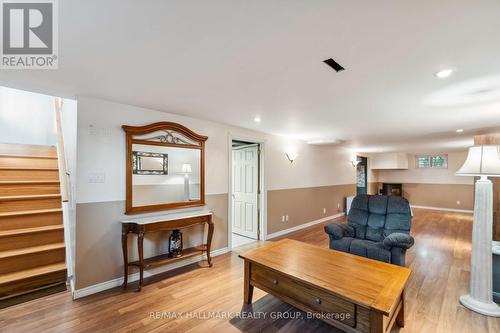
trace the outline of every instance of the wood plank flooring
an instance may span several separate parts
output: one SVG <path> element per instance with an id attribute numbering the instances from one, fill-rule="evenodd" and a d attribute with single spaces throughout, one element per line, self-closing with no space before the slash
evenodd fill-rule
<path id="1" fill-rule="evenodd" d="M 150 279 L 140 294 L 131 290 L 124 292 L 119 288 L 73 301 L 67 292 L 49 296 L 23 304 L 0 310 L 0 332 L 213 332 L 338 332 L 317 319 L 301 318 L 306 315 L 256 288 L 252 307 L 242 307 L 243 281 L 243 261 L 236 256 L 238 251 L 214 258 L 214 268 L 201 268 L 196 264 Z M 407 253 L 407 263 L 414 271 L 407 289 L 406 327 L 402 329 L 395 328 L 394 332 L 500 332 L 500 318 L 489 318 L 467 310 L 458 303 L 459 296 L 467 292 L 469 280 L 472 219 L 470 215 L 416 210 L 412 232 L 416 240 L 415 246 Z M 328 241 L 321 224 L 286 236 L 294 239 L 327 247 Z M 243 310 L 254 314 L 254 318 L 239 318 L 235 316 Z M 262 242 L 243 246 L 249 248 L 260 246 Z M 233 318 L 220 318 L 225 315 Z"/>

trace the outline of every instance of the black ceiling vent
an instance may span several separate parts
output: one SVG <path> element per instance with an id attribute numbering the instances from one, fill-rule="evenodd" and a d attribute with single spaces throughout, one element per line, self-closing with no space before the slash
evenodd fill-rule
<path id="1" fill-rule="evenodd" d="M 337 72 L 339 72 L 345 70 L 345 68 L 343 67 L 334 60 L 331 58 L 324 60 L 323 62 L 330 66 L 332 68 Z"/>

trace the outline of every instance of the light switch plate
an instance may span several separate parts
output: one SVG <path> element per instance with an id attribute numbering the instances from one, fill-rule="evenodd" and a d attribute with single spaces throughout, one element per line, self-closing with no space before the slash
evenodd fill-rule
<path id="1" fill-rule="evenodd" d="M 93 173 L 89 173 L 88 178 L 88 183 L 105 183 L 106 174 L 103 172 L 95 172 Z"/>

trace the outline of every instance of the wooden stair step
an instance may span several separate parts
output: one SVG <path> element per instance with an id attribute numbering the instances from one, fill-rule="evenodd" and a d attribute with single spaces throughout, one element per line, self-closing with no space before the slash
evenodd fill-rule
<path id="1" fill-rule="evenodd" d="M 58 225 L 63 223 L 62 216 L 62 211 L 61 207 L 56 209 L 52 209 L 32 210 L 24 211 L 6 212 L 0 213 L 0 230 L 4 230 L 19 229 L 37 227 L 45 226 L 50 225 Z"/>
<path id="2" fill-rule="evenodd" d="M 0 153 L 0 159 L 1 157 L 18 158 L 39 159 L 58 159 L 57 155 L 28 155 L 9 153 Z"/>
<path id="3" fill-rule="evenodd" d="M 59 198 L 62 196 L 59 194 L 36 194 L 32 195 L 24 195 L 4 196 L 0 196 L 0 201 L 8 201 L 27 200 L 34 200 L 50 198 Z"/>
<path id="4" fill-rule="evenodd" d="M 50 209 L 32 210 L 22 211 L 8 212 L 4 212 L 0 213 L 0 218 L 5 217 L 10 217 L 24 215 L 34 215 L 50 213 L 55 213 L 62 212 L 62 208 L 58 208 L 54 209 Z"/>
<path id="5" fill-rule="evenodd" d="M 56 171 L 59 169 L 56 167 L 16 167 L 2 166 L 1 165 L 0 170 L 14 170 L 21 171 L 25 170 L 30 171 L 36 170 L 47 171 Z"/>
<path id="6" fill-rule="evenodd" d="M 15 195 L 23 195 L 46 194 L 60 194 L 60 182 L 57 180 L 11 180 L 9 181 L 0 181 L 0 196 Z"/>
<path id="7" fill-rule="evenodd" d="M 0 274 L 0 300 L 23 294 L 56 284 L 62 284 L 66 282 L 67 274 L 66 266 L 64 262 L 51 264 L 37 267 L 4 274 Z"/>
<path id="8" fill-rule="evenodd" d="M 31 195 L 9 196 L 0 196 L 0 213 L 3 212 L 26 211 L 26 207 L 34 210 L 45 209 L 49 209 L 60 208 L 62 204 L 61 201 L 61 194 L 44 194 L 40 195 Z"/>
<path id="9" fill-rule="evenodd" d="M 61 198 L 61 194 L 36 194 L 34 195 L 24 195 L 4 196 L 0 196 L 0 201 L 13 201 L 32 200 L 40 200 L 50 198 Z"/>
<path id="10" fill-rule="evenodd" d="M 14 154 L 34 156 L 57 156 L 57 150 L 55 146 L 32 145 L 26 144 L 14 144 L 2 143 L 0 146 L 0 154 Z"/>
<path id="11" fill-rule="evenodd" d="M 0 251 L 12 250 L 15 249 L 62 242 L 64 241 L 64 227 L 62 223 L 58 225 L 53 225 L 20 229 L 15 229 L 0 231 Z"/>
<path id="12" fill-rule="evenodd" d="M 60 242 L 62 243 L 55 243 L 44 245 L 30 247 L 26 248 L 16 249 L 4 251 L 0 251 L 0 259 L 2 259 L 23 255 L 31 254 L 58 249 L 62 249 L 65 247 L 64 242 Z"/>
<path id="13" fill-rule="evenodd" d="M 36 246 L 0 251 L 0 274 L 4 274 L 22 270 L 29 269 L 65 261 L 65 246 L 64 242 L 57 242 L 59 243 L 54 243 Z"/>
<path id="14" fill-rule="evenodd" d="M 4 181 L 8 181 L 19 180 L 23 181 L 32 180 L 59 180 L 59 172 L 58 168 L 48 168 L 26 167 L 10 167 L 0 166 L 0 179 Z"/>
<path id="15" fill-rule="evenodd" d="M 23 168 L 58 168 L 58 162 L 57 158 L 41 156 L 14 155 L 10 155 L 0 154 L 0 167 Z"/>
<path id="16" fill-rule="evenodd" d="M 37 185 L 56 184 L 60 184 L 60 180 L 0 180 L 0 186 L 3 185 Z"/>
<path id="17" fill-rule="evenodd" d="M 58 271 L 66 270 L 66 266 L 64 262 L 62 262 L 34 268 L 23 270 L 5 274 L 0 274 L 0 285 L 8 283 L 15 281 L 20 280 Z"/>
<path id="18" fill-rule="evenodd" d="M 35 227 L 31 228 L 17 229 L 2 231 L 0 231 L 0 238 L 21 235 L 37 233 L 55 230 L 62 230 L 64 229 L 63 225 L 48 225 L 50 226 Z"/>

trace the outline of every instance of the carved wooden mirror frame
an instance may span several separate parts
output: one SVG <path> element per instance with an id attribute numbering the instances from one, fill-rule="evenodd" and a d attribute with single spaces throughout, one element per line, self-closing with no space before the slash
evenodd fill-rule
<path id="1" fill-rule="evenodd" d="M 205 205 L 205 142 L 209 137 L 201 135 L 194 132 L 182 125 L 171 122 L 159 122 L 143 126 L 133 126 L 123 125 L 122 127 L 126 134 L 126 214 L 135 214 L 143 212 L 148 212 L 191 207 Z M 133 144 L 151 145 L 182 148 L 196 149 L 200 149 L 200 200 L 149 205 L 133 207 L 132 196 L 132 148 Z M 146 139 L 142 138 L 135 138 L 151 133 L 158 132 L 159 130 L 165 134 Z"/>

